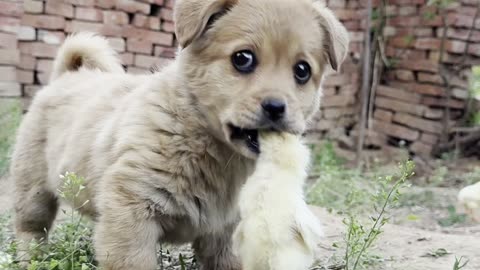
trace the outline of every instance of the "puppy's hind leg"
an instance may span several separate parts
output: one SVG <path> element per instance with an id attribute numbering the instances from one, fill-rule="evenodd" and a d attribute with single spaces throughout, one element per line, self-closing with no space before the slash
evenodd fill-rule
<path id="1" fill-rule="evenodd" d="M 34 187 L 27 192 L 18 192 L 15 210 L 15 221 L 16 237 L 19 246 L 18 251 L 18 261 L 28 262 L 30 258 L 30 243 L 35 240 L 40 242 L 46 240 L 50 229 L 57 213 L 58 205 L 56 196 L 42 187 Z"/>
<path id="2" fill-rule="evenodd" d="M 242 269 L 240 261 L 234 254 L 232 248 L 232 243 L 233 225 L 225 230 L 223 234 L 209 235 L 203 236 L 195 240 L 193 245 L 197 259 L 199 260 L 202 270 L 238 270 Z"/>
<path id="3" fill-rule="evenodd" d="M 55 191 L 48 188 L 48 167 L 45 158 L 45 144 L 46 140 L 42 123 L 41 111 L 31 111 L 31 114 L 26 116 L 20 128 L 14 152 L 12 156 L 12 162 L 10 170 L 11 177 L 15 185 L 15 222 L 16 238 L 18 242 L 18 259 L 21 261 L 29 261 L 29 248 L 31 240 L 45 240 L 55 218 L 58 208 L 58 204 Z"/>

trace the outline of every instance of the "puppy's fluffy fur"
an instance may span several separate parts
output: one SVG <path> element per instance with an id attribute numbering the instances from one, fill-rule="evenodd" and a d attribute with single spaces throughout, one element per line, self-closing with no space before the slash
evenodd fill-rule
<path id="1" fill-rule="evenodd" d="M 245 270 L 305 270 L 313 264 L 314 255 L 322 233 L 320 223 L 307 207 L 303 195 L 303 185 L 306 178 L 310 155 L 309 150 L 300 140 L 298 136 L 287 134 L 275 134 L 263 134 L 260 140 L 262 151 L 257 161 L 255 171 L 248 179 L 240 193 L 240 209 L 241 221 L 233 236 L 234 248 L 237 252 Z"/>
<path id="2" fill-rule="evenodd" d="M 86 34 L 69 38 L 61 48 L 55 62 L 51 83 L 37 94 L 20 128 L 12 160 L 11 175 L 16 184 L 16 235 L 21 243 L 19 250 L 25 250 L 30 240 L 45 237 L 57 213 L 57 191 L 61 184 L 59 175 L 69 171 L 86 178 L 86 187 L 79 196 L 77 206 L 89 201 L 80 211 L 94 218 L 96 255 L 101 267 L 107 270 L 135 269 L 152 270 L 157 266 L 155 248 L 158 241 L 178 243 L 192 242 L 199 262 L 207 270 L 238 270 L 241 266 L 231 251 L 231 235 L 238 220 L 237 198 L 240 188 L 252 171 L 256 154 L 247 148 L 245 130 L 254 131 L 274 128 L 281 131 L 300 134 L 318 108 L 324 71 L 330 66 L 337 70 L 347 54 L 348 39 L 346 30 L 327 8 L 308 0 L 177 0 L 175 9 L 176 33 L 181 49 L 175 61 L 157 74 L 135 76 L 123 73 L 114 52 L 102 38 Z M 239 72 L 232 64 L 232 56 L 245 49 L 256 55 L 258 65 L 248 74 Z M 266 119 L 262 101 L 273 98 L 285 102 L 286 110 L 276 123 Z M 294 67 L 300 60 L 311 65 L 311 78 L 301 85 L 295 80 Z M 239 129 L 241 136 L 233 136 Z"/>

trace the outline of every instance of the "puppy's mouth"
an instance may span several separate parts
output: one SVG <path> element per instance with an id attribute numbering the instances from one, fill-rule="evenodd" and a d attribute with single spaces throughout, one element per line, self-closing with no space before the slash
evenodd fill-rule
<path id="1" fill-rule="evenodd" d="M 259 130 L 257 129 L 251 129 L 241 128 L 232 124 L 228 124 L 228 128 L 230 132 L 230 140 L 233 142 L 239 142 L 244 143 L 247 148 L 253 153 L 255 154 L 259 154 L 260 152 L 260 144 L 258 138 Z"/>

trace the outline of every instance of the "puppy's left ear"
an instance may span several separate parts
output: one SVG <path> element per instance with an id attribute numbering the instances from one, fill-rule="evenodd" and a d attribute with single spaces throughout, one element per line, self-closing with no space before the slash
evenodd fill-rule
<path id="1" fill-rule="evenodd" d="M 331 67 L 336 71 L 338 71 L 341 65 L 347 56 L 349 44 L 349 37 L 348 33 L 346 29 L 343 25 L 336 17 L 331 10 L 324 6 L 320 1 L 317 1 L 312 4 L 318 14 L 317 18 L 322 28 L 325 32 L 326 36 L 324 41 L 325 51 L 328 57 Z"/>
<path id="2" fill-rule="evenodd" d="M 177 0 L 176 3 L 174 15 L 175 23 L 175 30 L 177 38 L 181 47 L 184 48 L 191 44 L 195 40 L 203 35 L 214 22 L 228 11 L 238 0 Z"/>

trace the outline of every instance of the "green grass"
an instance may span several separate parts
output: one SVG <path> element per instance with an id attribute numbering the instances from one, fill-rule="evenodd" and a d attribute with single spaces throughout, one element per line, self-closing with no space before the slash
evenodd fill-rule
<path id="1" fill-rule="evenodd" d="M 16 131 L 19 125 L 22 115 L 22 109 L 20 101 L 15 99 L 0 99 L 0 176 L 5 173 L 8 167 L 9 163 L 9 158 L 15 138 Z"/>
<path id="2" fill-rule="evenodd" d="M 316 149 L 314 173 L 319 176 L 307 194 L 308 203 L 319 205 L 344 216 L 343 222 L 346 227 L 346 232 L 343 243 L 337 243 L 333 246 L 344 255 L 334 256 L 341 259 L 334 262 L 347 270 L 370 269 L 376 264 L 384 260 L 380 257 L 375 255 L 372 250 L 377 239 L 382 232 L 382 228 L 389 220 L 389 212 L 392 208 L 397 207 L 401 196 L 401 191 L 408 187 L 407 180 L 413 175 L 414 163 L 410 161 L 403 163 L 393 172 L 374 171 L 370 173 L 363 172 L 358 169 L 349 169 L 344 166 L 341 159 L 336 156 L 331 143 L 324 143 Z"/>

